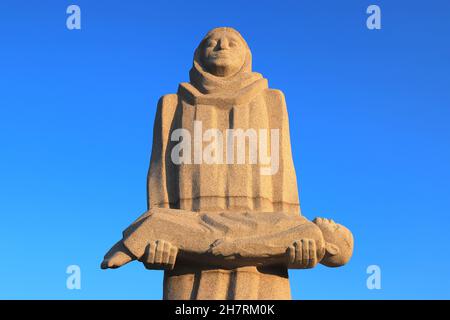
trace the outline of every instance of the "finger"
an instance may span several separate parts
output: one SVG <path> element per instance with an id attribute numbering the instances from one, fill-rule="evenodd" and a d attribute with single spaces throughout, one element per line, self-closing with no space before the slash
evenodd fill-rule
<path id="1" fill-rule="evenodd" d="M 170 265 L 170 269 L 173 269 L 175 265 L 177 254 L 178 250 L 177 247 L 173 246 L 170 249 L 170 253 L 169 260 L 168 264 Z"/>
<path id="2" fill-rule="evenodd" d="M 164 241 L 163 248 L 162 259 L 162 263 L 168 263 L 169 259 L 170 251 L 170 247 L 171 247 L 170 243 L 166 241 L 165 243 Z"/>
<path id="3" fill-rule="evenodd" d="M 303 258 L 302 249 L 302 242 L 297 241 L 294 243 L 295 249 L 295 256 L 294 263 L 298 264 L 302 262 L 302 256 Z"/>
<path id="4" fill-rule="evenodd" d="M 295 260 L 295 249 L 294 245 L 287 247 L 287 251 L 289 262 L 289 264 L 294 264 Z"/>
<path id="5" fill-rule="evenodd" d="M 155 261 L 156 245 L 157 244 L 153 241 L 149 243 L 148 248 L 148 252 L 146 262 L 149 264 L 153 264 Z"/>
<path id="6" fill-rule="evenodd" d="M 316 255 L 316 245 L 315 240 L 309 240 L 309 267 L 311 268 L 315 266 L 317 258 Z"/>
<path id="7" fill-rule="evenodd" d="M 165 241 L 163 241 L 157 240 L 156 243 L 155 260 L 155 264 L 161 264 L 162 262 L 163 250 Z"/>
<path id="8" fill-rule="evenodd" d="M 309 260 L 309 242 L 306 240 L 302 239 L 302 262 L 303 266 L 307 267 Z"/>

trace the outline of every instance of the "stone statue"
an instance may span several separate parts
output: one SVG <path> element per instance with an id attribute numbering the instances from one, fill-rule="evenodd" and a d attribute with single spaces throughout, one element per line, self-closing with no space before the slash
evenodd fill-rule
<path id="1" fill-rule="evenodd" d="M 290 299 L 290 289 L 287 270 L 291 268 L 301 269 L 314 267 L 318 263 L 334 268 L 348 263 L 353 251 L 353 236 L 347 228 L 328 219 L 316 218 L 312 222 L 303 217 L 300 212 L 296 177 L 291 152 L 288 116 L 284 96 L 281 91 L 268 88 L 268 82 L 261 74 L 252 72 L 250 48 L 240 34 L 232 28 L 216 28 L 207 33 L 195 52 L 189 83 L 180 83 L 177 94 L 165 95 L 159 100 L 154 127 L 152 155 L 148 177 L 148 210 L 123 232 L 123 237 L 105 256 L 101 268 L 117 268 L 133 260 L 141 261 L 148 269 L 165 269 L 163 299 Z"/>

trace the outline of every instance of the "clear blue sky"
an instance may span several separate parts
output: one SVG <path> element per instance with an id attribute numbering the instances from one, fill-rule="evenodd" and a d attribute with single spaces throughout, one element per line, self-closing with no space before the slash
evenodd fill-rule
<path id="1" fill-rule="evenodd" d="M 324 216 L 333 218 L 349 227 L 356 237 L 354 259 L 344 268 L 331 269 L 320 266 L 313 270 L 290 272 L 293 297 L 299 299 L 450 298 L 449 246 L 450 242 L 450 2 L 446 0 L 426 1 L 261 1 L 157 1 L 131 0 L 123 1 L 33 1 L 1 0 L 0 8 L 0 298 L 48 298 L 69 299 L 114 298 L 159 299 L 162 295 L 162 272 L 146 270 L 137 262 L 118 270 L 101 271 L 99 266 L 105 252 L 120 236 L 123 229 L 146 209 L 146 177 L 151 148 L 153 122 L 157 100 L 161 95 L 175 92 L 179 82 L 187 81 L 195 47 L 209 28 L 232 25 L 242 33 L 253 51 L 254 69 L 269 79 L 270 86 L 284 91 L 290 116 L 292 147 L 299 184 L 302 210 L 307 217 Z M 66 7 L 74 2 L 82 9 L 82 30 L 69 31 L 66 27 Z M 382 9 L 382 29 L 374 32 L 366 28 L 366 7 L 377 3 Z M 382 290 L 368 290 L 366 286 L 366 267 L 374 264 L 380 266 L 382 273 Z M 81 290 L 66 290 L 66 266 L 78 264 L 82 271 Z"/>

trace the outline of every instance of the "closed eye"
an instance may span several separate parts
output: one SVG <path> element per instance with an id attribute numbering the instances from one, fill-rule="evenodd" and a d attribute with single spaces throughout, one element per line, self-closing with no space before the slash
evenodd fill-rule
<path id="1" fill-rule="evenodd" d="M 209 47 L 213 47 L 217 45 L 217 41 L 213 40 L 211 40 L 207 42 L 207 46 Z"/>

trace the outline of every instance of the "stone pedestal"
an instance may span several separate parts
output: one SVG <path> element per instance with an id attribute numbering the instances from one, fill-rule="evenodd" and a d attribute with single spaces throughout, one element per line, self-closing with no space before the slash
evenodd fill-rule
<path id="1" fill-rule="evenodd" d="M 291 299 L 290 287 L 287 268 L 283 267 L 244 267 L 233 269 L 200 269 L 187 266 L 177 266 L 174 270 L 165 272 L 164 279 L 164 299 L 173 300 L 218 300 L 222 299 L 233 300 L 268 300 L 272 299 L 283 300 Z"/>

